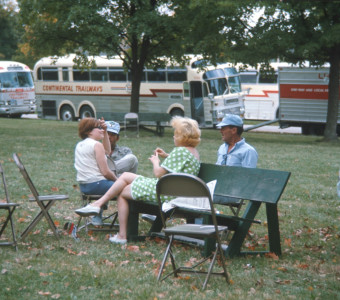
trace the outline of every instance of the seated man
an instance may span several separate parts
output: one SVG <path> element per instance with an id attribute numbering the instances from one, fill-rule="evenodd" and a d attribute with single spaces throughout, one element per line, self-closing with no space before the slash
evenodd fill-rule
<path id="1" fill-rule="evenodd" d="M 118 178 L 122 173 L 126 172 L 137 173 L 138 161 L 135 155 L 133 155 L 131 149 L 127 147 L 122 146 L 118 146 L 117 143 L 119 141 L 119 137 L 120 127 L 119 123 L 112 121 L 106 121 L 108 135 L 111 146 L 111 151 L 110 155 L 107 155 L 108 160 L 107 160 L 109 168 L 115 173 Z"/>
<path id="2" fill-rule="evenodd" d="M 219 147 L 218 152 L 217 165 L 238 166 L 250 168 L 256 168 L 257 163 L 258 159 L 258 155 L 254 147 L 246 143 L 245 139 L 241 137 L 243 130 L 243 121 L 239 116 L 231 114 L 226 114 L 222 121 L 215 126 L 220 130 L 222 136 L 223 144 Z"/>

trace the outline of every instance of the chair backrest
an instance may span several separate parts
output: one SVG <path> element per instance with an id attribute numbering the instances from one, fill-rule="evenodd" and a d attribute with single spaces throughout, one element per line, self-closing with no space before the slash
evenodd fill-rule
<path id="1" fill-rule="evenodd" d="M 13 157 L 14 161 L 16 164 L 29 187 L 35 199 L 38 200 L 39 194 L 35 187 L 26 170 L 23 164 L 20 159 L 16 153 L 13 153 Z"/>
<path id="2" fill-rule="evenodd" d="M 203 180 L 196 176 L 188 174 L 182 173 L 172 173 L 164 175 L 160 178 L 158 182 L 156 187 L 157 197 L 163 224 L 164 229 L 166 226 L 166 222 L 164 214 L 162 210 L 162 206 L 161 195 L 171 196 L 178 197 L 201 197 L 208 198 L 209 200 L 211 211 L 212 220 L 214 225 L 217 226 L 216 217 L 214 208 L 209 188 L 208 187 Z"/>
<path id="3" fill-rule="evenodd" d="M 3 168 L 2 167 L 1 162 L 0 164 L 0 171 L 2 178 L 4 189 L 6 200 L 7 203 L 10 203 L 8 191 L 5 177 Z"/>
<path id="4" fill-rule="evenodd" d="M 129 112 L 130 113 L 126 113 L 124 117 L 126 119 L 138 119 L 138 114 L 137 113 Z"/>

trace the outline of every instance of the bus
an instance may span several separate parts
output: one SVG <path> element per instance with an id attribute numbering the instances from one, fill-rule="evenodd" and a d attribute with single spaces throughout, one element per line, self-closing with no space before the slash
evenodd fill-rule
<path id="1" fill-rule="evenodd" d="M 245 68 L 241 65 L 237 65 L 237 69 L 239 70 L 242 87 L 246 92 L 244 103 L 245 109 L 244 118 L 252 120 L 273 120 L 279 118 L 279 100 L 278 77 L 278 67 L 284 67 L 293 66 L 290 64 L 281 62 L 279 63 L 270 63 L 269 68 L 253 68 L 249 67 Z"/>
<path id="2" fill-rule="evenodd" d="M 123 69 L 123 60 L 117 58 L 108 58 L 100 56 L 90 57 L 95 63 L 95 67 L 83 70 L 77 67 L 74 62 L 75 54 L 57 58 L 47 57 L 41 59 L 35 64 L 33 72 L 35 82 L 37 102 L 37 112 L 39 118 L 62 120 L 67 121 L 91 117 L 99 118 L 103 115 L 108 116 L 108 112 L 115 113 L 129 112 L 131 92 L 131 75 Z M 190 62 L 185 67 L 171 66 L 157 70 L 145 68 L 140 88 L 140 94 L 139 113 L 165 113 L 190 117 L 198 121 L 201 127 L 214 127 L 227 112 L 243 116 L 244 110 L 244 94 L 241 89 L 240 78 L 234 67 L 230 64 L 221 64 L 217 66 L 211 66 L 199 58 L 191 57 Z M 204 62 L 204 70 L 201 69 Z"/>
<path id="3" fill-rule="evenodd" d="M 36 105 L 34 84 L 30 68 L 24 64 L 13 61 L 0 61 L 0 116 L 7 116 L 15 118 L 19 118 L 24 114 L 31 114 L 36 112 Z"/>

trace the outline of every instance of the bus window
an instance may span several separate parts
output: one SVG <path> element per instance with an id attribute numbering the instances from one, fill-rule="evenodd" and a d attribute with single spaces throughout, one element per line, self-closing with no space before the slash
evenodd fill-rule
<path id="1" fill-rule="evenodd" d="M 91 81 L 98 81 L 107 82 L 108 80 L 108 75 L 107 68 L 98 68 L 94 69 L 91 69 L 90 71 L 91 77 Z"/>
<path id="2" fill-rule="evenodd" d="M 33 85 L 33 81 L 31 75 L 26 72 L 18 72 L 17 75 L 19 87 L 32 87 Z"/>
<path id="3" fill-rule="evenodd" d="M 233 77 L 229 77 L 228 80 L 229 86 L 231 90 L 230 92 L 233 93 L 237 92 L 241 92 L 241 85 L 239 76 L 235 76 Z"/>
<path id="4" fill-rule="evenodd" d="M 183 93 L 184 97 L 190 97 L 190 89 L 189 82 L 183 82 Z"/>
<path id="5" fill-rule="evenodd" d="M 167 71 L 167 78 L 168 82 L 182 82 L 187 80 L 187 73 L 185 69 L 175 68 L 168 68 Z"/>
<path id="6" fill-rule="evenodd" d="M 156 71 L 148 69 L 147 72 L 147 81 L 150 82 L 165 82 L 166 80 L 166 73 L 164 69 L 159 69 Z"/>
<path id="7" fill-rule="evenodd" d="M 67 67 L 63 67 L 62 69 L 62 73 L 63 81 L 64 81 L 68 82 L 69 80 L 69 74 L 68 69 Z"/>
<path id="8" fill-rule="evenodd" d="M 253 72 L 241 72 L 240 75 L 240 79 L 242 83 L 249 83 L 256 84 L 257 82 L 257 72 L 255 71 Z"/>
<path id="9" fill-rule="evenodd" d="M 110 82 L 125 82 L 127 81 L 127 77 L 125 71 L 124 73 L 124 69 L 120 68 L 109 68 L 109 78 Z"/>
<path id="10" fill-rule="evenodd" d="M 76 69 L 73 69 L 73 80 L 76 81 L 89 81 L 90 79 L 89 71 L 84 71 Z"/>
<path id="11" fill-rule="evenodd" d="M 236 69 L 233 67 L 226 67 L 228 68 L 224 68 L 224 70 L 227 76 L 229 76 L 236 75 L 237 73 Z"/>
<path id="12" fill-rule="evenodd" d="M 38 78 L 39 80 L 50 81 L 58 81 L 58 71 L 57 67 L 43 67 L 38 70 Z"/>

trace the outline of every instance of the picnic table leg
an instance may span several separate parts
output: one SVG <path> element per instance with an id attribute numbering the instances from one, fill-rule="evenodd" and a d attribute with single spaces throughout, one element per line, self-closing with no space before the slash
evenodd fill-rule
<path id="1" fill-rule="evenodd" d="M 128 240 L 137 240 L 138 238 L 139 217 L 139 213 L 134 211 L 130 210 L 128 218 L 127 235 Z"/>
<path id="2" fill-rule="evenodd" d="M 232 256 L 240 255 L 240 250 L 245 239 L 249 229 L 252 223 L 250 222 L 245 221 L 241 221 L 237 228 L 236 229 L 228 246 L 224 254 L 228 257 L 234 257 Z M 243 215 L 243 218 L 250 219 L 250 220 L 254 219 L 260 207 L 261 203 L 262 202 L 259 202 L 251 201 L 248 205 Z"/>
<path id="3" fill-rule="evenodd" d="M 202 255 L 205 257 L 209 257 L 210 256 L 212 252 L 216 250 L 216 239 L 212 238 L 205 238 L 204 241 L 204 246 Z M 213 224 L 211 216 L 208 215 L 203 217 L 203 224 Z"/>
<path id="4" fill-rule="evenodd" d="M 280 237 L 279 224 L 277 206 L 276 204 L 268 204 L 267 202 L 266 207 L 267 220 L 268 230 L 269 246 L 270 252 L 272 252 L 279 256 L 282 254 L 281 250 Z"/>

